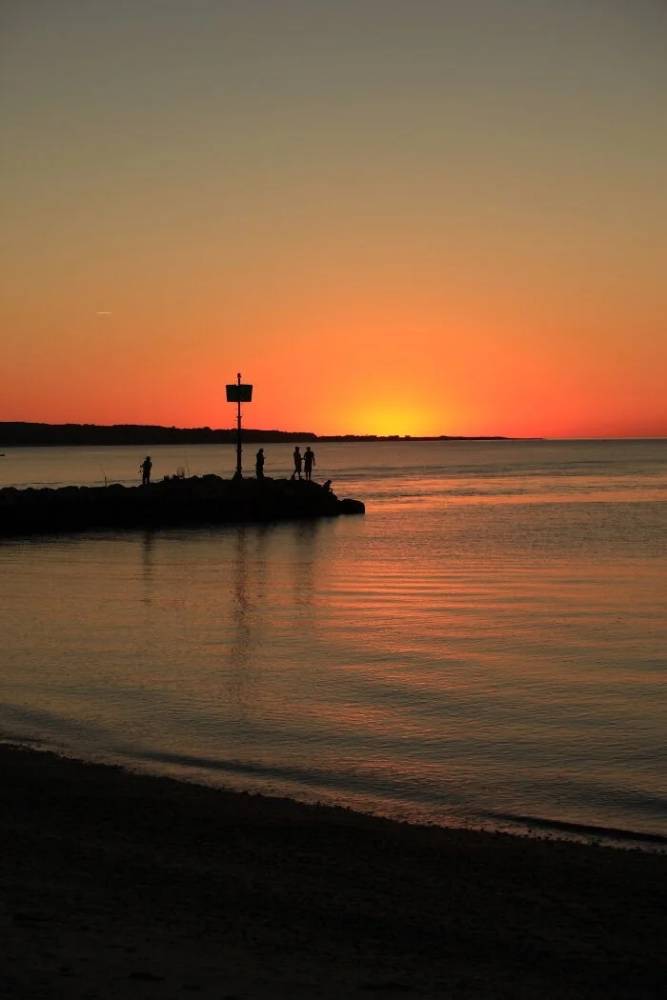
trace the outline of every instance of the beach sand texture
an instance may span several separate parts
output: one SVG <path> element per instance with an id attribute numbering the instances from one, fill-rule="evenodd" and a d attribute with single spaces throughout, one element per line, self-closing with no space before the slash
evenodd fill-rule
<path id="1" fill-rule="evenodd" d="M 658 997 L 665 984 L 665 856 L 467 831 L 407 826 L 342 810 L 222 791 L 63 759 L 50 754 L 4 746 L 0 750 L 4 778 L 0 853 L 2 958 L 0 995 L 15 998 L 204 997 L 208 998 L 375 997 Z"/>

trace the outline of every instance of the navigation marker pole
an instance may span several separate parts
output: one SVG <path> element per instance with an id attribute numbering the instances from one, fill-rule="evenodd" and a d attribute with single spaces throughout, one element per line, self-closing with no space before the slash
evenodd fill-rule
<path id="1" fill-rule="evenodd" d="M 241 381 L 241 373 L 237 373 L 237 384 L 226 384 L 226 396 L 227 402 L 237 402 L 237 456 L 236 471 L 234 477 L 235 481 L 242 479 L 242 432 L 241 403 L 251 401 L 253 386 L 250 384 L 243 384 Z"/>

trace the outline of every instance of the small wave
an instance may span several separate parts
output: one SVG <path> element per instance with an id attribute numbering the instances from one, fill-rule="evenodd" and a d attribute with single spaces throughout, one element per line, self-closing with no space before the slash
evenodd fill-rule
<path id="1" fill-rule="evenodd" d="M 667 835 L 642 831 L 631 830 L 610 826 L 574 822 L 524 814 L 493 812 L 486 812 L 483 816 L 495 822 L 504 822 L 523 825 L 535 829 L 540 829 L 589 837 L 593 836 L 611 840 L 629 842 L 633 841 L 651 844 L 667 845 Z"/>
<path id="2" fill-rule="evenodd" d="M 316 788 L 333 790 L 344 798 L 344 793 L 350 791 L 364 791 L 379 790 L 385 792 L 393 786 L 393 782 L 369 779 L 368 775 L 346 772 L 337 772 L 326 769 L 302 767 L 296 765 L 266 764 L 256 761 L 228 760 L 197 755 L 138 748 L 131 748 L 126 755 L 134 760 L 221 773 L 232 775 L 250 777 L 273 781 L 283 781 L 299 785 L 305 788 Z"/>

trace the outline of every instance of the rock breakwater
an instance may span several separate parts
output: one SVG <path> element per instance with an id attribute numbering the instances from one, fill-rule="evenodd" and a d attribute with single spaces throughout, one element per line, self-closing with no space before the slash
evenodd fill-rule
<path id="1" fill-rule="evenodd" d="M 79 531 L 98 528 L 158 527 L 312 518 L 365 513 L 362 501 L 338 498 L 328 487 L 312 482 L 283 479 L 266 479 L 227 480 L 215 475 L 177 479 L 168 479 L 146 486 L 127 487 L 119 484 L 95 487 L 69 486 L 59 488 L 21 489 L 9 487 L 0 490 L 0 536 Z"/>

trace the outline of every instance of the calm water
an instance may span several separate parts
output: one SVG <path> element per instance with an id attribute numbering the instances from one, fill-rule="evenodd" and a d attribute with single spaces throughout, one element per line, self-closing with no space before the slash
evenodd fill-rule
<path id="1" fill-rule="evenodd" d="M 667 835 L 665 768 L 667 633 L 667 442 L 636 442 L 328 444 L 316 446 L 318 478 L 332 478 L 336 492 L 366 500 L 367 517 L 303 523 L 0 541 L 0 737 L 211 783 L 334 802 L 405 818 L 508 827 L 561 822 Z M 133 448 L 8 450 L 0 463 L 1 482 L 11 484 L 117 481 L 134 477 L 143 454 Z M 155 477 L 177 470 L 230 472 L 234 461 L 232 448 L 151 448 Z M 292 446 L 267 445 L 267 474 L 284 475 Z"/>

